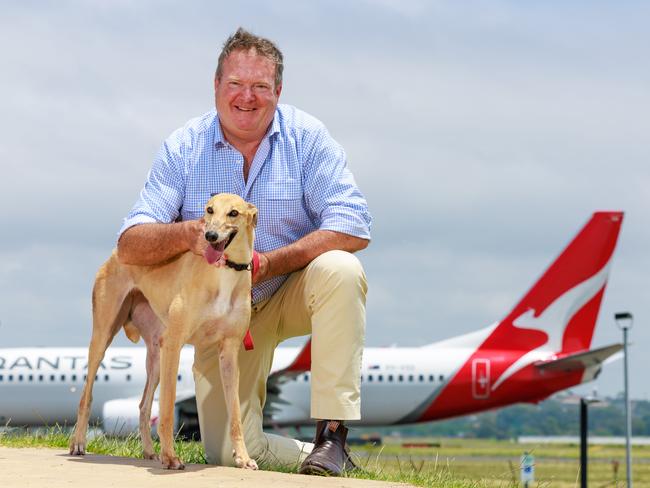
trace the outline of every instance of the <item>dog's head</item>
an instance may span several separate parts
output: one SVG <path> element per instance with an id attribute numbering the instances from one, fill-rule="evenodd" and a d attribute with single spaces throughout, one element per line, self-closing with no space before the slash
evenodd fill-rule
<path id="1" fill-rule="evenodd" d="M 248 245 L 252 246 L 253 231 L 257 223 L 257 209 L 254 205 L 247 202 L 237 195 L 226 193 L 213 195 L 206 205 L 203 219 L 205 223 L 205 238 L 209 244 L 206 253 L 206 259 L 211 263 L 218 261 L 237 235 L 244 232 L 250 237 Z"/>

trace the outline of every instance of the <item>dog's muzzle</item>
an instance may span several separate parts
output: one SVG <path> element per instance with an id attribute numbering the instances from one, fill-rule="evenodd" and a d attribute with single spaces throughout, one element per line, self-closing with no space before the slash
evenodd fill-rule
<path id="1" fill-rule="evenodd" d="M 211 231 L 207 231 L 205 234 L 205 239 L 210 243 L 215 243 L 217 242 L 219 237 L 217 232 Z"/>
<path id="2" fill-rule="evenodd" d="M 219 242 L 219 235 L 217 232 L 210 230 L 205 233 L 205 238 L 211 245 L 214 249 L 225 250 L 230 244 L 233 240 L 237 233 L 237 230 L 232 231 L 226 240 Z"/>

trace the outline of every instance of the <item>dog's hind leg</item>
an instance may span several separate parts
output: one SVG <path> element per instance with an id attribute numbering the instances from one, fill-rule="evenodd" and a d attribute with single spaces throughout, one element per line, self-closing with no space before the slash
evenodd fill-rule
<path id="1" fill-rule="evenodd" d="M 254 460 L 250 458 L 244 442 L 239 393 L 239 376 L 238 355 L 241 344 L 241 338 L 237 337 L 228 337 L 223 339 L 220 345 L 219 362 L 225 402 L 227 407 L 230 424 L 230 435 L 233 448 L 233 456 L 236 466 L 241 468 L 257 470 L 258 466 Z"/>
<path id="2" fill-rule="evenodd" d="M 88 364 L 85 384 L 82 392 L 78 410 L 76 426 L 69 445 L 69 453 L 75 455 L 84 455 L 86 448 L 86 436 L 92 401 L 92 391 L 97 372 L 106 351 L 116 333 L 127 319 L 131 305 L 131 299 L 128 280 L 124 280 L 116 266 L 115 257 L 114 256 L 102 266 L 98 272 L 93 290 L 93 330 L 88 355 Z"/>
<path id="3" fill-rule="evenodd" d="M 163 324 L 150 307 L 145 297 L 139 292 L 134 295 L 134 302 L 131 317 L 145 343 L 147 351 L 146 362 L 147 379 L 140 405 L 139 429 L 143 448 L 143 458 L 148 459 L 158 459 L 158 455 L 154 452 L 151 434 L 151 411 L 154 395 L 160 379 L 160 339 L 164 330 Z"/>

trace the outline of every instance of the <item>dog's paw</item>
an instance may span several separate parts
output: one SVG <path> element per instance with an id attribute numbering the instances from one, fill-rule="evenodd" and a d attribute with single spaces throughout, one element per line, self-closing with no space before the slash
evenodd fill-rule
<path id="1" fill-rule="evenodd" d="M 256 461 L 250 458 L 235 457 L 235 463 L 238 468 L 254 470 L 258 470 L 259 469 L 257 464 Z"/>
<path id="2" fill-rule="evenodd" d="M 86 445 L 85 441 L 83 441 L 79 442 L 74 440 L 70 442 L 69 449 L 69 454 L 72 455 L 85 455 L 86 451 Z"/>
<path id="3" fill-rule="evenodd" d="M 160 460 L 160 459 L 159 455 L 154 452 L 143 452 L 143 458 L 147 460 Z"/>
<path id="4" fill-rule="evenodd" d="M 161 460 L 164 468 L 172 470 L 182 470 L 186 467 L 177 456 L 162 455 Z"/>

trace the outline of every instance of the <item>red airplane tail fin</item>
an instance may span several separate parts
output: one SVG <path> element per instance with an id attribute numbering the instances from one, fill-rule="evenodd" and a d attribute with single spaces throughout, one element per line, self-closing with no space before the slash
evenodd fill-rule
<path id="1" fill-rule="evenodd" d="M 623 212 L 596 212 L 578 234 L 504 319 L 489 328 L 452 340 L 459 350 L 471 351 L 467 356 L 463 355 L 458 367 L 442 390 L 435 392 L 401 421 L 408 422 L 448 417 L 520 401 L 539 400 L 558 390 L 580 383 L 584 378 L 582 371 L 598 362 L 611 353 L 610 349 L 589 351 L 594 330 L 623 216 Z M 540 370 L 545 370 L 545 378 L 541 381 Z M 563 373 L 553 376 L 559 369 Z"/>
<path id="2" fill-rule="evenodd" d="M 609 268 L 623 218 L 623 212 L 596 212 L 578 234 L 507 316 L 498 325 L 482 347 L 489 350 L 491 341 L 499 348 L 527 350 L 536 349 L 551 350 L 556 353 L 567 353 L 589 349 L 598 313 L 608 276 Z"/>

